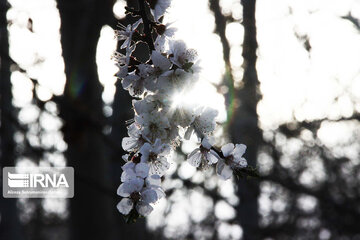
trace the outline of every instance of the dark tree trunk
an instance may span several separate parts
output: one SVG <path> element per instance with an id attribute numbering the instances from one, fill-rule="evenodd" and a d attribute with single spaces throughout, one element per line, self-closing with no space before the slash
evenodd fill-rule
<path id="1" fill-rule="evenodd" d="M 257 48 L 255 14 L 255 0 L 242 0 L 243 10 L 243 22 L 244 30 L 243 51 L 242 55 L 244 59 L 243 67 L 244 69 L 243 82 L 243 86 L 236 94 L 239 105 L 236 109 L 230 127 L 230 134 L 232 134 L 232 141 L 236 143 L 240 142 L 246 144 L 248 148 L 245 156 L 251 166 L 255 166 L 257 161 L 257 154 L 260 143 L 261 145 L 262 134 L 258 125 L 257 104 L 260 99 L 259 88 L 259 83 L 256 68 L 256 52 Z M 240 203 L 237 209 L 237 215 L 244 232 L 244 239 L 258 239 L 258 203 L 259 187 L 258 180 L 240 180 L 238 183 L 238 195 L 240 198 Z"/>
<path id="2" fill-rule="evenodd" d="M 60 114 L 64 121 L 63 131 L 68 147 L 66 154 L 68 165 L 74 167 L 75 173 L 75 197 L 70 200 L 70 210 L 71 238 L 75 240 L 84 239 L 114 239 L 114 221 L 113 217 L 116 211 L 116 206 L 113 196 L 104 194 L 97 186 L 110 187 L 111 175 L 109 161 L 105 157 L 105 146 L 101 137 L 104 118 L 103 114 L 102 87 L 98 80 L 96 61 L 96 49 L 101 29 L 109 17 L 113 16 L 112 9 L 114 0 L 94 0 L 85 2 L 80 0 L 62 0 L 58 2 L 61 19 L 61 40 L 65 65 L 65 70 L 67 79 L 63 97 L 60 101 Z"/>
<path id="3" fill-rule="evenodd" d="M 12 95 L 10 77 L 10 67 L 9 48 L 6 13 L 9 7 L 6 0 L 0 0 L 0 109 L 1 113 L 0 126 L 0 163 L 1 169 L 6 166 L 14 166 L 15 160 L 14 150 L 15 146 L 13 138 L 14 136 L 14 127 L 12 123 L 10 115 L 13 114 L 14 110 L 12 103 Z M 13 240 L 19 240 L 24 239 L 20 223 L 18 217 L 18 210 L 16 204 L 16 199 L 6 199 L 0 196 L 0 214 L 1 218 L 0 225 L 0 239 Z M 2 183 L 1 186 L 1 195 L 2 193 Z"/>

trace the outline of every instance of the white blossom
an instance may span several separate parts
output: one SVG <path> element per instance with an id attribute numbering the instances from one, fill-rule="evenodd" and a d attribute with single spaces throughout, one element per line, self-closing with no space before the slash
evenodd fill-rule
<path id="1" fill-rule="evenodd" d="M 208 136 L 215 130 L 216 124 L 216 123 L 215 119 L 218 114 L 218 111 L 214 109 L 207 107 L 203 109 L 199 109 L 197 115 L 194 120 L 192 124 L 187 130 L 187 131 L 185 135 L 185 139 L 190 139 L 191 133 L 195 132 L 199 139 L 200 138 L 204 138 L 202 137 Z"/>
<path id="2" fill-rule="evenodd" d="M 186 45 L 183 41 L 179 40 L 174 40 L 176 41 L 170 41 L 169 45 L 169 49 L 168 53 L 170 57 L 171 62 L 173 63 L 180 68 L 184 68 L 186 63 L 190 63 L 195 61 L 197 57 L 197 53 L 196 50 L 192 49 L 187 49 Z"/>
<path id="3" fill-rule="evenodd" d="M 140 178 L 133 178 L 128 181 L 124 182 L 119 186 L 117 190 L 117 194 L 122 197 L 130 197 L 131 194 L 135 192 L 140 192 L 143 188 L 144 183 L 144 179 Z"/>
<path id="4" fill-rule="evenodd" d="M 151 66 L 146 64 L 139 64 L 137 68 L 138 68 L 139 72 L 134 71 L 127 76 L 123 78 L 122 84 L 123 88 L 129 91 L 130 95 L 134 96 L 138 96 L 142 94 L 144 92 L 145 88 L 149 89 L 152 88 L 153 83 L 151 78 L 149 78 L 149 73 L 151 70 Z"/>
<path id="5" fill-rule="evenodd" d="M 123 172 L 121 176 L 121 181 L 124 182 L 130 181 L 136 178 L 141 178 L 143 179 L 147 177 L 149 173 L 149 169 L 150 169 L 148 164 L 142 163 L 141 162 L 137 163 L 132 162 L 128 162 L 122 167 L 123 171 Z"/>
<path id="6" fill-rule="evenodd" d="M 193 74 L 182 69 L 177 69 L 175 70 L 169 71 L 159 77 L 157 82 L 156 87 L 160 91 L 159 93 L 164 95 L 168 94 L 173 95 L 180 91 L 184 90 L 189 84 L 194 83 L 193 79 Z"/>
<path id="7" fill-rule="evenodd" d="M 148 82 L 152 83 L 147 85 L 147 89 L 155 93 L 158 89 L 158 87 L 156 83 L 159 77 L 163 77 L 168 75 L 174 70 L 170 70 L 171 65 L 172 65 L 169 59 L 161 54 L 160 52 L 154 51 L 153 51 L 151 55 L 151 59 L 153 64 L 153 66 L 149 66 L 148 75 L 149 80 L 148 81 Z"/>
<path id="8" fill-rule="evenodd" d="M 151 58 L 152 61 L 154 66 L 152 71 L 151 74 L 157 77 L 158 77 L 169 71 L 170 67 L 171 67 L 171 63 L 169 59 L 161 54 L 160 52 L 156 51 L 152 51 Z"/>
<path id="9" fill-rule="evenodd" d="M 181 127 L 185 128 L 189 126 L 194 122 L 196 114 L 195 111 L 194 107 L 191 103 L 184 102 L 178 99 L 180 97 L 175 97 L 177 98 L 173 100 L 171 108 L 171 111 L 169 111 L 169 116 L 170 114 L 169 120 L 171 117 L 171 122 L 175 125 L 181 126 Z"/>
<path id="10" fill-rule="evenodd" d="M 132 152 L 137 150 L 145 143 L 146 139 L 141 135 L 141 131 L 138 126 L 134 123 L 128 127 L 128 133 L 129 137 L 124 137 L 122 140 L 122 147 L 125 151 Z"/>
<path id="11" fill-rule="evenodd" d="M 124 78 L 128 73 L 128 67 L 130 60 L 130 58 L 131 54 L 124 55 L 124 54 L 117 52 L 115 52 L 112 57 L 117 63 L 117 67 L 118 65 L 119 70 L 116 74 L 117 77 L 120 78 Z"/>
<path id="12" fill-rule="evenodd" d="M 153 174 L 155 175 L 151 175 L 146 178 L 145 181 L 147 187 L 151 187 L 156 192 L 158 200 L 165 196 L 165 193 L 161 186 L 161 177 L 159 175 Z"/>
<path id="13" fill-rule="evenodd" d="M 157 103 L 151 99 L 150 99 L 147 97 L 143 98 L 145 99 L 138 100 L 134 100 L 132 101 L 133 105 L 135 111 L 138 115 L 144 113 L 149 113 L 153 111 L 156 111 L 158 106 L 157 107 Z"/>
<path id="14" fill-rule="evenodd" d="M 140 150 L 141 156 L 141 161 L 142 163 L 146 163 L 150 165 L 150 169 L 149 173 L 150 175 L 154 175 L 155 174 L 160 176 L 164 175 L 165 171 L 169 169 L 170 165 L 166 158 L 169 154 L 171 150 L 171 147 L 167 144 L 162 144 L 160 139 L 156 139 L 155 143 L 152 145 L 148 143 L 145 143 Z"/>
<path id="15" fill-rule="evenodd" d="M 165 73 L 158 77 L 156 84 L 154 87 L 157 89 L 157 94 L 170 97 L 175 87 L 171 80 L 174 73 L 174 70 L 172 70 L 165 72 Z"/>
<path id="16" fill-rule="evenodd" d="M 140 215 L 145 216 L 149 215 L 154 208 L 149 204 L 154 203 L 160 199 L 165 194 L 161 195 L 160 193 L 163 190 L 156 185 L 148 185 L 144 186 L 144 180 L 140 178 L 136 178 L 129 181 L 125 182 L 120 185 L 118 189 L 117 194 L 124 198 L 118 203 L 117 207 L 120 212 L 125 215 L 129 214 L 131 210 L 132 210 L 134 206 Z"/>
<path id="17" fill-rule="evenodd" d="M 217 163 L 219 158 L 218 154 L 213 150 L 211 149 L 212 145 L 209 140 L 210 139 L 204 138 L 201 143 L 200 147 L 194 150 L 188 155 L 187 160 L 192 166 L 205 168 L 210 165 Z"/>
<path id="18" fill-rule="evenodd" d="M 125 215 L 128 215 L 133 208 L 134 204 L 132 200 L 128 198 L 124 198 L 117 204 L 117 208 L 119 212 Z"/>
<path id="19" fill-rule="evenodd" d="M 246 159 L 242 157 L 246 150 L 246 146 L 243 144 L 236 144 L 235 147 L 233 143 L 228 143 L 221 148 L 222 154 L 223 152 L 224 159 L 220 159 L 217 165 L 217 174 L 225 180 L 231 178 L 233 169 L 238 169 L 247 167 L 247 163 Z"/>
<path id="20" fill-rule="evenodd" d="M 142 21 L 142 19 L 140 19 L 131 25 L 131 24 L 127 25 L 127 27 L 123 26 L 124 25 L 119 24 L 121 30 L 119 30 L 115 31 L 116 37 L 117 35 L 118 40 L 125 40 L 121 46 L 121 49 L 126 48 L 128 49 L 130 47 L 132 39 L 133 34 Z"/>
<path id="21" fill-rule="evenodd" d="M 157 112 L 161 110 L 162 113 L 167 113 L 169 110 L 171 106 L 171 95 L 168 94 L 170 93 L 166 93 L 162 94 L 158 92 L 160 91 L 158 90 L 153 94 L 147 94 L 145 98 L 144 96 L 144 99 L 157 105 L 157 109 L 154 111 Z"/>
<path id="22" fill-rule="evenodd" d="M 141 134 L 145 137 L 151 141 L 155 141 L 157 139 L 165 140 L 167 139 L 170 126 L 169 122 L 166 116 L 160 112 L 156 112 L 154 111 L 150 113 L 143 113 L 139 115 L 135 116 L 135 121 L 140 127 L 141 125 Z"/>
<path id="23" fill-rule="evenodd" d="M 120 66 L 119 64 L 118 68 L 119 66 L 119 70 L 116 74 L 115 73 L 116 77 L 120 78 L 124 78 L 128 73 L 128 66 L 126 65 Z"/>

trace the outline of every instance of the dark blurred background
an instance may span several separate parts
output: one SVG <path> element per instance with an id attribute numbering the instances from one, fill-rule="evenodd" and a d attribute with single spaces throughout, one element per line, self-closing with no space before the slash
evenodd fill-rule
<path id="1" fill-rule="evenodd" d="M 137 7 L 136 0 L 0 0 L 0 166 L 72 166 L 75 170 L 75 197 L 71 199 L 0 199 L 0 240 L 139 239 L 360 239 L 360 21 L 360 1 L 246 0 L 174 0 L 163 21 L 178 28 L 177 36 L 198 50 L 203 69 L 201 90 L 194 98 L 218 109 L 220 126 L 216 134 L 219 143 L 230 142 L 247 144 L 246 158 L 251 165 L 257 166 L 261 175 L 259 179 L 235 179 L 226 182 L 219 180 L 211 169 L 206 172 L 197 172 L 183 161 L 194 142 L 185 143 L 174 156 L 171 169 L 163 184 L 168 197 L 155 206 L 156 210 L 146 219 L 141 219 L 135 224 L 127 225 L 115 207 L 120 198 L 115 194 L 120 181 L 122 158 L 121 139 L 127 134 L 125 121 L 132 118 L 131 99 L 114 76 L 116 69 L 110 55 L 118 48 L 113 32 L 121 22 L 125 26 L 135 20 L 124 14 L 124 6 Z M 145 62 L 148 58 L 146 46 L 140 42 L 135 53 L 138 58 Z"/>

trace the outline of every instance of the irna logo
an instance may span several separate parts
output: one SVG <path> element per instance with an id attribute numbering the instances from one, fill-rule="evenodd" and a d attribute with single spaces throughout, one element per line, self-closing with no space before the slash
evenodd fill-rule
<path id="1" fill-rule="evenodd" d="M 74 195 L 74 169 L 70 167 L 3 167 L 3 196 L 6 198 L 72 198 Z"/>
<path id="2" fill-rule="evenodd" d="M 24 174 L 12 173 L 8 172 L 8 186 L 14 188 L 34 188 L 41 187 L 45 188 L 52 187 L 56 188 L 60 187 L 64 187 L 68 188 L 70 186 L 69 185 L 64 174 L 54 174 L 56 173 L 51 174 L 47 173 L 29 174 Z"/>

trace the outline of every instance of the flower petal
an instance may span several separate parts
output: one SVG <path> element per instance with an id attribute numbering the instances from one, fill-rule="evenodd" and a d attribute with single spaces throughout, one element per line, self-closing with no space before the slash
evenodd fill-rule
<path id="1" fill-rule="evenodd" d="M 140 25 L 143 21 L 141 17 L 139 20 L 132 25 L 132 30 L 134 31 L 139 25 L 139 23 Z"/>
<path id="2" fill-rule="evenodd" d="M 148 176 L 146 179 L 146 185 L 149 186 L 160 186 L 161 184 L 161 177 L 158 175 L 150 175 L 152 176 Z"/>
<path id="3" fill-rule="evenodd" d="M 128 152 L 133 150 L 133 149 L 137 147 L 138 143 L 138 139 L 130 137 L 124 137 L 122 140 L 122 146 L 123 150 L 128 151 Z"/>
<path id="4" fill-rule="evenodd" d="M 148 164 L 144 163 L 138 163 L 137 165 L 136 163 L 135 170 L 136 176 L 138 176 L 142 178 L 144 178 L 148 176 L 149 170 L 150 168 Z"/>
<path id="5" fill-rule="evenodd" d="M 164 171 L 168 170 L 170 168 L 170 164 L 165 157 L 161 157 L 157 160 L 161 163 L 161 170 Z"/>
<path id="6" fill-rule="evenodd" d="M 120 78 L 124 78 L 128 73 L 128 66 L 126 65 L 122 66 L 119 66 L 119 70 L 116 74 L 117 77 Z"/>
<path id="7" fill-rule="evenodd" d="M 133 207 L 133 202 L 128 198 L 124 198 L 117 204 L 117 208 L 119 212 L 125 215 L 129 214 Z"/>
<path id="8" fill-rule="evenodd" d="M 227 157 L 231 155 L 234 149 L 234 145 L 233 143 L 229 143 L 227 144 L 223 146 L 222 146 L 221 150 L 225 158 L 226 157 Z"/>
<path id="9" fill-rule="evenodd" d="M 141 131 L 140 130 L 134 122 L 133 124 L 131 124 L 128 128 L 128 135 L 131 137 L 135 138 L 139 138 L 140 136 Z"/>
<path id="10" fill-rule="evenodd" d="M 233 153 L 235 158 L 241 158 L 242 156 L 245 152 L 247 147 L 245 146 L 247 145 L 241 144 L 237 144 L 236 143 L 235 148 Z"/>
<path id="11" fill-rule="evenodd" d="M 163 52 L 164 52 L 165 48 L 165 34 L 161 35 L 158 35 L 158 36 L 155 41 L 154 43 L 156 51 Z"/>
<path id="12" fill-rule="evenodd" d="M 151 149 L 151 145 L 149 143 L 145 143 L 140 149 L 140 153 L 143 155 L 147 153 L 148 154 Z"/>
<path id="13" fill-rule="evenodd" d="M 164 190 L 160 187 L 155 187 L 154 190 L 156 191 L 158 200 L 162 198 L 163 196 L 164 198 L 166 194 L 165 194 Z"/>
<path id="14" fill-rule="evenodd" d="M 122 159 L 126 162 L 128 162 L 129 154 L 124 154 L 122 157 Z"/>
<path id="15" fill-rule="evenodd" d="M 123 43 L 120 48 L 123 49 L 127 47 L 130 41 L 130 39 L 128 36 Z"/>
<path id="16" fill-rule="evenodd" d="M 213 144 L 210 142 L 212 142 L 211 139 L 210 139 L 206 137 L 204 138 L 203 139 L 201 143 L 202 146 L 209 150 L 210 150 Z"/>
<path id="17" fill-rule="evenodd" d="M 153 203 L 157 201 L 158 200 L 158 196 L 155 190 L 154 190 L 150 188 L 147 188 L 141 192 L 142 201 L 146 203 Z"/>
<path id="18" fill-rule="evenodd" d="M 167 144 L 162 144 L 162 145 L 159 151 L 158 155 L 160 156 L 164 156 L 168 155 L 171 151 L 171 146 Z"/>
<path id="19" fill-rule="evenodd" d="M 171 65 L 171 62 L 159 52 L 157 51 L 153 51 L 151 57 L 152 60 L 155 67 L 159 67 L 162 71 L 170 70 L 169 69 Z"/>
<path id="20" fill-rule="evenodd" d="M 137 178 L 130 181 L 130 182 L 133 186 L 134 191 L 132 192 L 140 192 L 143 187 L 144 183 L 144 180 L 140 178 Z"/>
<path id="21" fill-rule="evenodd" d="M 201 135 L 208 134 L 214 131 L 215 127 L 216 127 L 216 123 L 215 119 L 218 114 L 218 111 L 208 107 L 203 110 L 203 111 L 195 120 L 197 125 L 196 126 L 196 131 L 201 133 L 197 135 Z"/>
<path id="22" fill-rule="evenodd" d="M 159 153 L 162 145 L 161 141 L 162 140 L 157 138 L 155 141 L 155 142 L 152 147 L 152 152 L 156 153 L 157 154 Z"/>
<path id="23" fill-rule="evenodd" d="M 195 127 L 191 126 L 189 127 L 188 127 L 184 135 L 184 138 L 185 140 L 189 140 L 190 139 L 192 134 L 194 130 L 194 128 Z"/>
<path id="24" fill-rule="evenodd" d="M 145 113 L 149 113 L 155 110 L 157 106 L 155 102 L 144 100 L 137 100 L 139 101 L 133 100 L 133 105 L 135 110 L 137 114 Z"/>
<path id="25" fill-rule="evenodd" d="M 120 185 L 117 190 L 117 194 L 122 197 L 129 197 L 132 192 L 134 192 L 134 188 L 133 183 L 132 185 L 130 181 L 126 182 L 125 182 Z"/>
<path id="26" fill-rule="evenodd" d="M 166 159 L 167 158 L 161 157 L 156 160 L 156 161 L 151 163 L 150 166 L 149 176 L 150 175 L 156 175 L 163 176 L 165 173 L 170 167 L 169 161 L 168 163 Z"/>
<path id="27" fill-rule="evenodd" d="M 135 73 L 131 74 L 127 75 L 129 76 L 124 77 L 122 83 L 122 87 L 125 89 L 127 89 L 133 84 L 141 78 L 139 76 L 135 75 Z"/>
<path id="28" fill-rule="evenodd" d="M 128 168 L 124 170 L 121 175 L 121 180 L 122 182 L 126 182 L 136 178 L 136 175 L 133 169 L 129 168 Z"/>
<path id="29" fill-rule="evenodd" d="M 224 180 L 230 179 L 232 175 L 233 171 L 232 170 L 229 166 L 225 164 L 224 160 L 220 159 L 222 160 L 219 160 L 216 167 L 216 171 L 220 178 L 222 178 Z"/>
<path id="30" fill-rule="evenodd" d="M 206 158 L 208 162 L 210 165 L 214 164 L 218 162 L 218 158 L 219 158 L 217 154 L 212 150 L 209 151 L 211 152 L 206 153 Z"/>
<path id="31" fill-rule="evenodd" d="M 195 154 L 198 152 L 200 152 L 200 148 L 197 148 L 195 149 L 189 154 L 187 158 L 189 159 L 190 158 Z"/>
<path id="32" fill-rule="evenodd" d="M 132 170 L 135 166 L 135 163 L 134 163 L 130 161 L 128 162 L 122 166 L 122 168 L 123 170 L 131 168 Z"/>
<path id="33" fill-rule="evenodd" d="M 236 166 L 234 167 L 239 168 L 243 168 L 247 167 L 248 164 L 246 159 L 245 158 L 241 158 L 236 162 Z"/>
<path id="34" fill-rule="evenodd" d="M 201 162 L 202 155 L 199 150 L 198 152 L 197 150 L 195 153 L 195 149 L 188 157 L 187 161 L 193 166 L 195 167 L 199 167 Z"/>
<path id="35" fill-rule="evenodd" d="M 148 204 L 143 202 L 139 202 L 138 204 L 137 202 L 136 209 L 140 215 L 144 216 L 148 216 L 153 210 L 153 207 Z"/>

